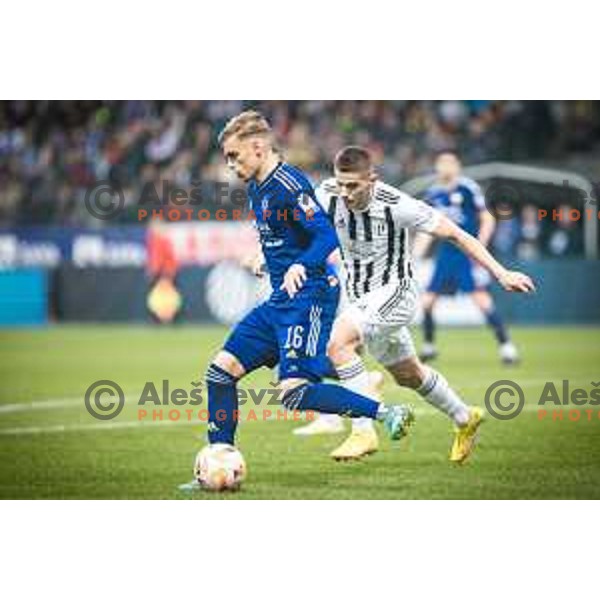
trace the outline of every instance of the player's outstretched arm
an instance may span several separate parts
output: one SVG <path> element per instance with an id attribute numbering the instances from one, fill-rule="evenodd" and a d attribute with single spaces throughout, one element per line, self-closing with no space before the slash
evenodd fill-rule
<path id="1" fill-rule="evenodd" d="M 463 230 L 444 215 L 440 215 L 437 225 L 431 233 L 435 236 L 451 241 L 465 253 L 489 271 L 506 291 L 527 293 L 535 290 L 535 286 L 530 277 L 523 273 L 515 271 L 509 271 L 494 258 L 478 240 Z"/>

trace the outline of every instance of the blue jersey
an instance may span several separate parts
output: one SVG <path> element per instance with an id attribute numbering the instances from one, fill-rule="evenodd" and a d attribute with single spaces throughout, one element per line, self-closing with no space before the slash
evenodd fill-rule
<path id="1" fill-rule="evenodd" d="M 262 366 L 273 366 L 279 363 L 279 376 L 282 380 L 292 377 L 318 381 L 332 370 L 326 351 L 339 300 L 339 284 L 328 280 L 329 267 L 327 263 L 328 256 L 338 247 L 337 235 L 322 207 L 318 202 L 311 183 L 301 171 L 285 163 L 279 163 L 263 182 L 251 181 L 248 188 L 251 209 L 255 215 L 262 249 L 269 271 L 273 292 L 269 300 L 254 308 L 232 331 L 225 344 L 225 350 L 236 357 L 248 373 Z M 291 299 L 286 290 L 279 290 L 285 274 L 292 264 L 301 264 L 306 268 L 307 279 L 298 293 Z"/>
<path id="2" fill-rule="evenodd" d="M 442 212 L 446 216 L 464 230 L 476 238 L 479 232 L 479 221 L 480 211 L 485 210 L 485 203 L 483 194 L 479 185 L 473 180 L 462 176 L 453 187 L 449 188 L 436 183 L 428 189 L 425 197 L 427 202 Z M 448 242 L 441 242 L 437 256 L 437 260 L 467 262 L 468 258 L 455 246 Z"/>
<path id="3" fill-rule="evenodd" d="M 436 262 L 433 274 L 427 290 L 437 294 L 453 294 L 457 292 L 471 293 L 476 290 L 485 288 L 489 283 L 489 275 L 480 268 L 475 268 L 468 256 L 450 242 L 444 241 L 440 243 L 436 258 Z M 476 237 L 479 233 L 479 222 L 480 212 L 485 209 L 484 197 L 478 184 L 474 181 L 465 177 L 460 177 L 453 187 L 449 188 L 436 184 L 427 190 L 426 198 L 429 203 L 443 213 L 465 231 Z"/>
<path id="4" fill-rule="evenodd" d="M 280 289 L 285 273 L 291 265 L 298 263 L 306 267 L 307 279 L 304 285 L 308 293 L 312 287 L 321 287 L 327 280 L 327 258 L 338 246 L 337 236 L 324 211 L 317 201 L 314 189 L 307 177 L 298 169 L 281 161 L 272 172 L 260 184 L 254 180 L 250 182 L 248 189 L 251 209 L 256 216 L 256 223 L 273 290 L 270 302 L 283 302 L 289 299 L 287 292 Z"/>

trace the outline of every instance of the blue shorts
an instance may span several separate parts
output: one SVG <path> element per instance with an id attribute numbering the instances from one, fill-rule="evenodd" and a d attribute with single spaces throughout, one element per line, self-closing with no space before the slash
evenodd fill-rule
<path id="1" fill-rule="evenodd" d="M 474 265 L 468 260 L 462 261 L 458 263 L 454 263 L 438 260 L 435 265 L 433 276 L 427 288 L 427 292 L 443 295 L 453 295 L 459 292 L 466 293 L 472 293 L 478 290 L 485 290 L 491 281 L 486 271 L 479 267 Z"/>
<path id="2" fill-rule="evenodd" d="M 337 309 L 340 292 L 339 285 L 330 286 L 326 281 L 315 286 L 305 287 L 292 299 L 275 303 L 268 301 L 255 308 L 233 329 L 224 346 L 224 350 L 234 355 L 248 373 L 262 366 L 273 367 L 279 363 L 279 379 L 294 378 L 304 378 L 316 383 L 331 372 L 330 362 L 326 354 L 326 350 Z"/>

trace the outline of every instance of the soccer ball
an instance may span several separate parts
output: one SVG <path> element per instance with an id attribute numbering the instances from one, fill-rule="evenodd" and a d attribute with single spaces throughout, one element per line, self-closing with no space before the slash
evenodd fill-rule
<path id="1" fill-rule="evenodd" d="M 197 454 L 194 467 L 194 476 L 203 488 L 215 491 L 238 490 L 247 473 L 245 461 L 240 451 L 232 445 L 220 443 L 206 446 Z"/>

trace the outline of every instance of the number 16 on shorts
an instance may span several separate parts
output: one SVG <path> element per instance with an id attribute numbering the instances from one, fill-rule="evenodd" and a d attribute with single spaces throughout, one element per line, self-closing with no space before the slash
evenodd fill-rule
<path id="1" fill-rule="evenodd" d="M 288 327 L 287 334 L 287 338 L 284 347 L 287 350 L 293 349 L 296 350 L 300 350 L 303 346 L 303 337 L 304 327 L 300 325 L 294 326 L 293 325 Z"/>
<path id="2" fill-rule="evenodd" d="M 304 325 L 292 325 L 288 326 L 286 339 L 284 349 L 290 351 L 292 350 L 308 357 L 317 357 L 319 350 L 319 338 L 321 331 L 321 318 L 322 308 L 313 304 L 309 312 L 308 319 L 308 326 Z M 320 350 L 323 352 L 324 348 Z"/>

